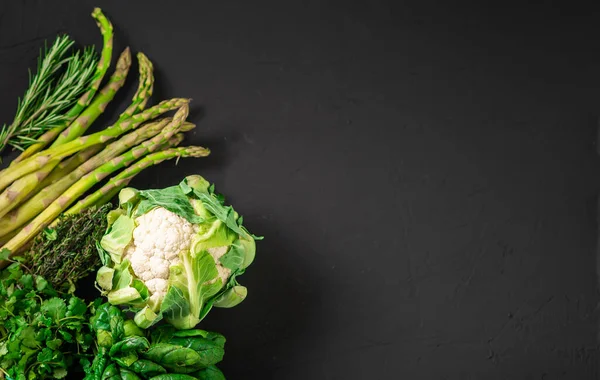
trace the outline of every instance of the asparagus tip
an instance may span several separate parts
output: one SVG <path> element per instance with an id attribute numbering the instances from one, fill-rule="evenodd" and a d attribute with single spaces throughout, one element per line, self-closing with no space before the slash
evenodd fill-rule
<path id="1" fill-rule="evenodd" d="M 130 48 L 126 47 L 121 54 L 117 62 L 117 70 L 128 70 L 132 62 L 131 59 L 131 55 Z"/>

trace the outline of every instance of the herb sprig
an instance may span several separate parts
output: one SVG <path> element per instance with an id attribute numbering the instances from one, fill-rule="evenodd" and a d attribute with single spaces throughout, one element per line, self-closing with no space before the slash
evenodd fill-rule
<path id="1" fill-rule="evenodd" d="M 97 54 L 92 46 L 68 55 L 75 42 L 67 35 L 62 35 L 57 37 L 49 49 L 46 45 L 38 57 L 37 71 L 34 76 L 29 71 L 29 85 L 23 97 L 18 100 L 17 110 L 13 122 L 5 125 L 0 129 L 0 153 L 8 146 L 21 150 L 36 142 L 43 133 L 55 127 L 70 121 L 67 111 L 76 104 L 79 98 L 88 88 L 94 78 L 95 69 L 98 61 Z"/>

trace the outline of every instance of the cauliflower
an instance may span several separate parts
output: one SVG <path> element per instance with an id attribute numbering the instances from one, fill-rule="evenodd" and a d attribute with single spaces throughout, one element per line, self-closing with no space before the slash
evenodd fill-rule
<path id="1" fill-rule="evenodd" d="M 193 236 L 199 232 L 199 226 L 192 224 L 180 216 L 162 207 L 157 207 L 135 219 L 136 226 L 133 231 L 133 239 L 125 250 L 124 258 L 131 262 L 131 268 L 136 276 L 143 281 L 151 294 L 150 301 L 158 304 L 166 294 L 170 267 L 181 263 L 180 252 L 189 251 Z M 219 279 L 210 280 L 214 282 L 220 280 L 224 285 L 232 271 L 222 266 L 219 260 L 227 251 L 229 247 L 213 247 L 207 249 L 215 261 L 219 275 Z"/>
<path id="2" fill-rule="evenodd" d="M 254 239 L 240 223 L 237 215 L 231 207 L 224 206 L 222 198 L 217 197 L 202 176 L 189 176 L 180 185 L 165 189 L 140 191 L 130 188 L 123 189 L 119 195 L 120 207 L 109 216 L 109 229 L 100 242 L 99 249 L 104 266 L 98 271 L 97 282 L 112 304 L 125 304 L 138 311 L 134 320 L 141 327 L 148 327 L 164 317 L 177 328 L 192 328 L 204 317 L 211 307 L 233 307 L 246 297 L 247 289 L 237 283 L 236 279 L 253 260 L 255 250 Z"/>

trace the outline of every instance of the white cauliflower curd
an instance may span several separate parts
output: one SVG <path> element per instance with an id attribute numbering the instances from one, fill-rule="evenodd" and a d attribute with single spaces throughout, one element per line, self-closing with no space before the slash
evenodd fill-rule
<path id="1" fill-rule="evenodd" d="M 136 218 L 132 241 L 125 250 L 124 258 L 131 262 L 131 267 L 136 276 L 144 282 L 151 295 L 150 299 L 158 305 L 167 292 L 170 265 L 181 264 L 180 252 L 189 251 L 193 236 L 199 232 L 199 226 L 192 224 L 180 216 L 162 207 L 157 207 Z M 232 270 L 222 266 L 219 260 L 227 251 L 229 247 L 215 247 L 207 249 L 215 261 L 220 280 L 225 284 Z"/>

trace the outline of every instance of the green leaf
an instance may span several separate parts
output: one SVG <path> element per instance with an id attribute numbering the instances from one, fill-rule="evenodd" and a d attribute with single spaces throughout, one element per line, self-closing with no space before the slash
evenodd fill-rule
<path id="1" fill-rule="evenodd" d="M 100 258 L 100 260 L 103 266 L 106 266 L 111 264 L 111 260 L 110 256 L 107 251 L 103 249 L 100 243 L 100 241 L 96 241 L 95 244 L 97 250 Z"/>
<path id="2" fill-rule="evenodd" d="M 213 342 L 223 349 L 226 342 L 226 338 L 222 334 L 215 332 L 208 331 L 199 329 L 192 329 L 190 330 L 174 330 L 174 331 L 167 340 L 167 341 L 174 337 L 180 338 L 197 337 L 201 337 L 209 340 Z"/>
<path id="3" fill-rule="evenodd" d="M 178 331 L 172 325 L 168 324 L 164 324 L 158 326 L 150 331 L 150 340 L 152 344 L 159 343 L 165 343 Z M 189 331 L 187 330 L 181 330 L 184 331 Z"/>
<path id="4" fill-rule="evenodd" d="M 54 351 L 52 349 L 45 347 L 47 348 L 43 348 L 37 356 L 37 361 L 43 363 L 52 361 L 54 355 Z"/>
<path id="5" fill-rule="evenodd" d="M 126 287 L 114 290 L 108 293 L 107 298 L 110 303 L 114 305 L 120 305 L 138 302 L 144 301 L 143 300 L 138 290 L 133 287 L 129 286 L 130 287 Z"/>
<path id="6" fill-rule="evenodd" d="M 224 380 L 226 379 L 224 375 L 217 367 L 213 365 L 194 373 L 193 372 L 193 376 L 197 378 L 199 380 Z"/>
<path id="7" fill-rule="evenodd" d="M 71 297 L 69 300 L 69 305 L 68 303 L 66 315 L 67 317 L 78 316 L 84 316 L 87 309 L 87 307 L 83 300 L 77 297 Z"/>
<path id="8" fill-rule="evenodd" d="M 54 335 L 53 330 L 49 327 L 42 327 L 42 325 L 37 325 L 38 329 L 36 333 L 35 338 L 38 342 L 41 342 L 50 340 L 53 336 Z M 50 321 L 47 325 L 47 326 L 51 326 L 52 324 L 51 319 Z"/>
<path id="9" fill-rule="evenodd" d="M 197 380 L 197 378 L 196 377 L 184 374 L 173 374 L 167 373 L 169 374 L 163 374 L 152 377 L 150 380 Z"/>
<path id="10" fill-rule="evenodd" d="M 48 300 L 44 301 L 41 306 L 41 312 L 48 316 L 52 318 L 55 323 L 58 323 L 58 321 L 66 316 L 67 308 L 64 300 L 57 297 L 53 297 Z"/>
<path id="11" fill-rule="evenodd" d="M 124 250 L 131 241 L 134 228 L 136 227 L 133 219 L 125 215 L 120 215 L 112 225 L 107 233 L 102 238 L 100 241 L 100 245 L 110 256 L 111 260 L 117 264 L 121 262 Z"/>
<path id="12" fill-rule="evenodd" d="M 66 368 L 54 368 L 52 375 L 55 379 L 61 379 L 67 376 L 68 372 Z"/>
<path id="13" fill-rule="evenodd" d="M 124 214 L 123 210 L 119 209 L 115 209 L 108 212 L 108 213 L 106 217 L 107 219 L 107 229 L 111 229 L 110 228 L 119 217 Z"/>
<path id="14" fill-rule="evenodd" d="M 144 359 L 139 359 L 131 365 L 130 369 L 136 373 L 140 374 L 143 378 L 147 378 L 155 376 L 162 374 L 167 373 L 167 370 L 163 367 L 157 364 L 152 361 Z"/>
<path id="15" fill-rule="evenodd" d="M 203 337 L 203 338 L 207 337 L 210 333 L 207 331 L 199 329 L 191 329 L 189 330 L 174 330 L 172 334 L 171 333 L 172 337 Z"/>
<path id="16" fill-rule="evenodd" d="M 169 343 L 192 349 L 199 354 L 199 359 L 197 363 L 204 367 L 215 364 L 223 360 L 224 354 L 224 349 L 214 342 L 208 339 L 201 337 L 174 337 L 169 342 Z"/>
<path id="17" fill-rule="evenodd" d="M 78 331 L 76 334 L 76 341 L 83 349 L 85 351 L 91 347 L 94 342 L 94 338 L 92 334 L 87 332 Z"/>
<path id="18" fill-rule="evenodd" d="M 123 325 L 124 329 L 124 336 L 127 337 L 136 336 L 143 337 L 144 335 L 144 331 L 139 328 L 135 323 L 133 320 L 127 319 L 124 323 Z"/>
<path id="19" fill-rule="evenodd" d="M 181 256 L 182 260 L 180 265 L 173 265 L 170 267 L 169 284 L 168 291 L 164 298 L 161 306 L 161 310 L 168 322 L 180 329 L 187 329 L 195 327 L 200 321 L 199 316 L 204 304 L 205 300 L 214 295 L 221 289 L 222 285 L 219 281 L 210 282 L 218 277 L 218 272 L 213 258 L 207 251 L 203 251 L 196 254 L 189 252 L 184 252 Z"/>
<path id="20" fill-rule="evenodd" d="M 114 267 L 115 271 L 113 277 L 113 284 L 112 288 L 117 290 L 129 287 L 133 281 L 133 277 L 130 271 L 130 261 L 126 259 L 119 263 L 115 268 Z"/>
<path id="21" fill-rule="evenodd" d="M 136 278 L 132 280 L 132 287 L 136 289 L 140 295 L 141 299 L 145 301 L 150 297 L 150 293 L 144 282 Z"/>
<path id="22" fill-rule="evenodd" d="M 96 280 L 97 283 L 103 290 L 108 291 L 112 290 L 113 286 L 113 282 L 115 271 L 114 269 L 106 266 L 103 266 L 97 271 Z"/>
<path id="23" fill-rule="evenodd" d="M 112 379 L 116 380 L 120 379 L 119 367 L 114 363 L 111 363 L 105 368 L 102 374 L 101 379 L 104 380 Z"/>
<path id="24" fill-rule="evenodd" d="M 159 322 L 162 318 L 162 314 L 154 312 L 147 304 L 140 310 L 135 314 L 134 319 L 135 323 L 141 328 L 146 329 L 150 327 Z"/>
<path id="25" fill-rule="evenodd" d="M 208 334 L 205 338 L 210 340 L 216 343 L 219 347 L 224 348 L 226 342 L 226 338 L 221 334 L 216 332 L 208 332 Z"/>
<path id="26" fill-rule="evenodd" d="M 121 379 L 124 380 L 140 380 L 140 379 L 134 372 L 122 367 L 121 366 L 120 371 Z"/>
<path id="27" fill-rule="evenodd" d="M 56 241 L 58 237 L 57 232 L 55 229 L 48 227 L 47 227 L 43 229 L 43 233 L 46 239 L 52 241 Z"/>
<path id="28" fill-rule="evenodd" d="M 242 268 L 245 260 L 245 248 L 240 244 L 239 239 L 232 244 L 227 252 L 220 259 L 221 265 L 233 271 Z"/>
<path id="29" fill-rule="evenodd" d="M 23 286 L 24 289 L 33 289 L 34 282 L 33 277 L 31 274 L 25 274 L 19 279 L 19 283 Z"/>
<path id="30" fill-rule="evenodd" d="M 127 352 L 123 355 L 110 357 L 121 367 L 121 370 L 124 367 L 129 368 L 132 364 L 138 360 L 138 355 L 134 352 Z"/>
<path id="31" fill-rule="evenodd" d="M 218 199 L 215 195 L 194 190 L 194 194 L 198 199 L 202 201 L 204 207 L 216 217 L 223 222 L 233 231 L 242 236 L 245 236 L 245 231 L 241 229 L 236 220 L 236 216 L 235 212 L 231 206 L 224 206 Z"/>
<path id="32" fill-rule="evenodd" d="M 98 330 L 96 336 L 97 334 L 96 339 L 98 346 L 106 348 L 110 348 L 112 346 L 113 342 L 113 338 L 111 332 L 108 330 Z"/>
<path id="33" fill-rule="evenodd" d="M 46 279 L 41 276 L 35 276 L 35 283 L 36 289 L 38 292 L 42 292 L 46 290 L 49 286 L 49 285 Z"/>
<path id="34" fill-rule="evenodd" d="M 62 340 L 57 338 L 56 339 L 48 340 L 46 342 L 46 346 L 51 349 L 54 350 L 58 350 L 60 347 L 62 343 Z"/>
<path id="35" fill-rule="evenodd" d="M 140 191 L 140 195 L 142 199 L 139 203 L 136 210 L 135 215 L 139 216 L 144 214 L 156 207 L 162 207 L 182 217 L 193 224 L 197 224 L 201 223 L 205 220 L 196 214 L 192 205 L 187 197 L 179 186 L 173 186 L 162 189 L 155 189 Z"/>
<path id="36" fill-rule="evenodd" d="M 73 336 L 72 334 L 68 332 L 63 330 L 59 330 L 59 334 L 63 337 L 64 340 L 70 343 L 74 342 Z"/>
<path id="37" fill-rule="evenodd" d="M 1 250 L 0 248 L 0 260 L 3 261 L 9 260 L 11 252 L 7 249 L 6 248 L 2 248 Z"/>
<path id="38" fill-rule="evenodd" d="M 159 343 L 152 346 L 147 352 L 143 354 L 143 357 L 154 362 L 173 372 L 180 373 L 186 373 L 193 372 L 201 368 L 202 368 L 202 358 L 197 352 L 192 349 L 183 347 L 176 345 L 164 343 Z"/>
<path id="39" fill-rule="evenodd" d="M 29 348 L 36 349 L 40 347 L 40 342 L 36 338 L 36 332 L 33 326 L 27 326 L 19 330 L 18 335 L 22 345 Z"/>
<path id="40" fill-rule="evenodd" d="M 230 308 L 236 306 L 242 302 L 247 296 L 248 291 L 246 287 L 239 285 L 227 289 L 227 291 L 217 298 L 215 300 L 213 304 L 214 307 L 225 308 Z"/>
<path id="41" fill-rule="evenodd" d="M 118 342 L 111 347 L 109 352 L 109 356 L 119 355 L 123 353 L 131 351 L 144 350 L 149 349 L 150 345 L 148 341 L 145 337 L 137 336 L 130 336 Z"/>

